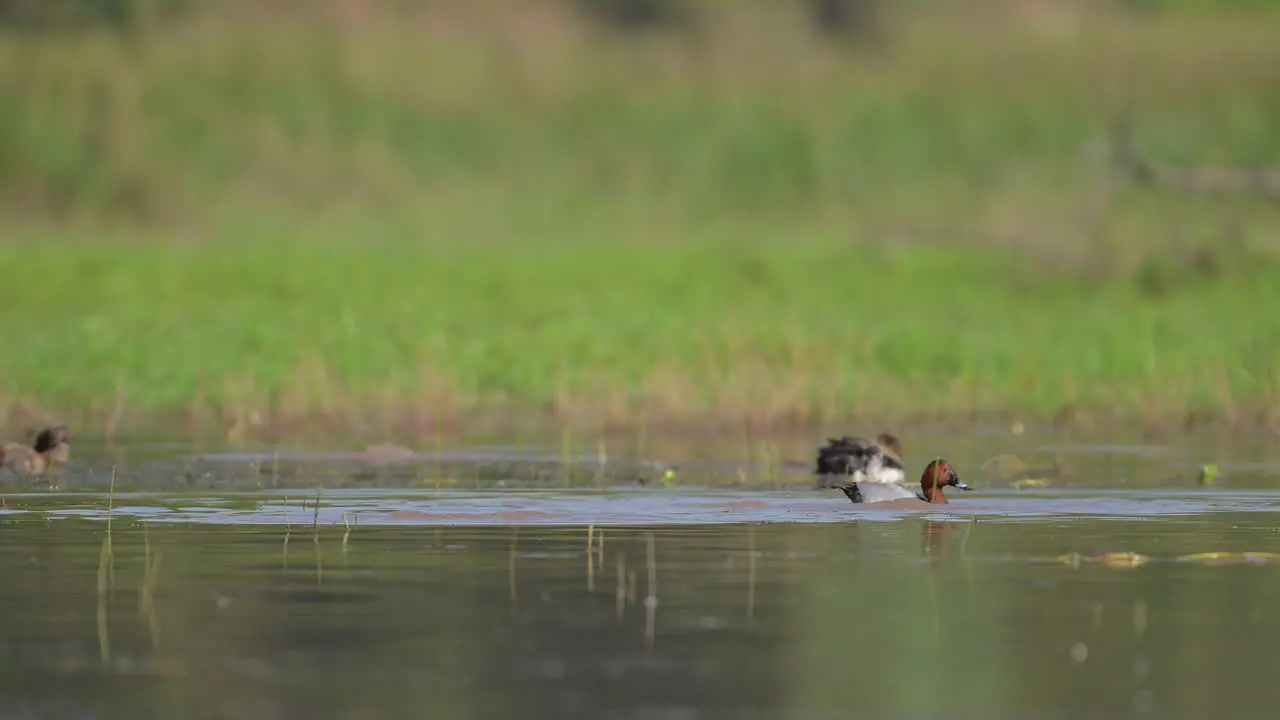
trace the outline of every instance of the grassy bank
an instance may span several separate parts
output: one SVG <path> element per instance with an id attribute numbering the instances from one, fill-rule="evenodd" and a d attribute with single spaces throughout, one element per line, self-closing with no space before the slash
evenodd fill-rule
<path id="1" fill-rule="evenodd" d="M 589 421 L 818 420 L 858 413 L 1029 413 L 1280 421 L 1280 340 L 1270 316 L 1280 293 L 1275 204 L 1242 193 L 1216 198 L 1124 183 L 1110 171 L 1108 119 L 1124 113 L 1143 156 L 1172 168 L 1280 166 L 1279 33 L 1253 15 L 1105 15 L 1071 12 L 1049 24 L 1005 14 L 977 22 L 934 14 L 891 16 L 883 47 L 858 53 L 818 43 L 797 19 L 769 5 L 737 4 L 695 35 L 604 38 L 553 4 L 531 3 L 505 14 L 441 2 L 423 15 L 279 20 L 204 12 L 124 35 L 92 31 L 0 41 L 0 170 L 3 351 L 0 372 L 5 398 L 92 423 L 172 412 L 229 423 L 251 418 L 366 417 L 461 418 L 473 413 L 535 411 Z"/>
<path id="2" fill-rule="evenodd" d="M 8 280 L 2 293 L 32 309 L 4 317 L 8 349 L 0 358 L 9 397 L 69 411 L 91 405 L 102 419 L 122 400 L 128 413 L 178 408 L 195 416 L 294 419 L 323 414 L 455 419 L 486 408 L 542 409 L 575 419 L 676 421 L 710 417 L 771 421 L 834 418 L 851 412 L 944 414 L 999 410 L 1051 414 L 1066 408 L 1182 419 L 1190 412 L 1249 412 L 1272 408 L 1280 383 L 1280 337 L 1265 320 L 1280 287 L 1280 267 L 1233 267 L 1217 279 L 1189 279 L 1157 298 L 1132 283 L 1035 278 L 1005 251 L 853 248 L 833 242 L 794 243 L 781 252 L 769 232 L 725 228 L 724 236 L 683 247 L 611 244 L 573 248 L 431 250 L 305 241 L 212 244 L 191 250 L 157 242 L 122 252 L 111 244 L 0 250 L 5 266 L 33 268 Z"/>

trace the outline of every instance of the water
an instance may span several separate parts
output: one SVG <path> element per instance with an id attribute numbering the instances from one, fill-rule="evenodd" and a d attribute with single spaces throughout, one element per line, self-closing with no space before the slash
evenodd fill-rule
<path id="1" fill-rule="evenodd" d="M 637 456 L 625 472 L 593 472 L 589 456 L 569 483 L 554 481 L 564 469 L 501 454 L 510 476 L 484 469 L 454 483 L 419 466 L 348 472 L 349 483 L 334 482 L 345 459 L 274 459 L 275 470 L 229 452 L 194 460 L 171 448 L 111 457 L 76 448 L 82 464 L 49 488 L 29 485 L 2 497 L 0 528 L 0 717 L 557 717 L 678 718 L 941 717 L 1265 717 L 1280 701 L 1280 686 L 1267 681 L 1278 623 L 1268 612 L 1280 597 L 1280 496 L 1264 452 L 1180 446 L 1065 447 L 1042 440 L 1013 450 L 1035 466 L 1046 456 L 1068 457 L 1074 470 L 1041 488 L 1019 490 L 981 464 L 996 448 L 946 450 L 976 490 L 926 513 L 856 508 L 834 491 L 816 491 L 784 469 L 752 474 L 721 458 L 681 460 L 679 485 L 641 484 L 632 469 L 663 466 Z M 1200 488 L 1190 470 L 1208 461 L 1224 468 L 1219 487 Z M 197 463 L 224 468 L 196 483 L 181 475 Z M 98 492 L 113 463 L 118 469 L 115 495 Z M 317 511 L 314 478 L 324 477 Z"/>

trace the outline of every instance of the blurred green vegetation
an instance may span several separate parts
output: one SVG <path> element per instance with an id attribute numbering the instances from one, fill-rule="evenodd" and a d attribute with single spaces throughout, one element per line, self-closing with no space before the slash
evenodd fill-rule
<path id="1" fill-rule="evenodd" d="M 827 419 L 853 412 L 919 413 L 985 411 L 1139 413 L 1176 422 L 1201 412 L 1270 424 L 1280 379 L 1280 338 L 1268 319 L 1280 278 L 1274 241 L 1280 222 L 1275 202 L 1241 193 L 1220 197 L 1128 183 L 1111 167 L 1111 122 L 1124 117 L 1142 157 L 1168 167 L 1280 168 L 1280 30 L 1247 4 L 1131 3 L 1132 8 L 1061 2 L 879 5 L 875 43 L 828 42 L 801 3 L 703 3 L 689 28 L 633 34 L 604 33 L 573 2 L 370 2 L 150 5 L 118 24 L 82 23 L 43 33 L 18 24 L 0 34 L 0 255 L 6 269 L 0 378 L 8 398 L 65 413 L 184 411 L 229 415 L 390 412 L 404 405 L 426 414 L 515 407 L 585 417 Z"/>

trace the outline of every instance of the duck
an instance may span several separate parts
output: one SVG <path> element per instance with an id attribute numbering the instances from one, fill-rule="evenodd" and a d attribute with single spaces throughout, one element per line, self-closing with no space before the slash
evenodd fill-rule
<path id="1" fill-rule="evenodd" d="M 898 500 L 921 501 L 932 504 L 948 504 L 943 491 L 944 487 L 951 486 L 963 491 L 972 491 L 971 487 L 961 481 L 958 475 L 949 463 L 942 459 L 935 459 L 925 469 L 920 479 L 921 493 L 913 493 L 900 485 L 881 483 L 863 483 L 851 482 L 839 487 L 852 503 L 863 504 L 888 502 Z"/>
<path id="2" fill-rule="evenodd" d="M 1047 486 L 1054 480 L 1071 476 L 1071 469 L 1060 457 L 1054 456 L 1048 465 L 1036 467 L 1028 465 L 1016 455 L 1005 453 L 990 458 L 983 462 L 980 468 L 981 472 L 996 474 L 1016 488 L 1039 487 Z"/>
<path id="3" fill-rule="evenodd" d="M 362 455 L 365 460 L 371 464 L 378 465 L 385 465 L 406 462 L 416 457 L 413 450 L 404 446 L 392 443 L 383 443 L 367 447 Z"/>
<path id="4" fill-rule="evenodd" d="M 862 484 L 899 484 L 905 480 L 905 472 L 902 459 L 903 453 L 901 444 L 897 437 L 887 432 L 880 432 L 872 442 L 860 437 L 848 436 L 828 438 L 828 445 L 819 448 L 815 467 L 819 488 L 838 488 L 850 482 Z"/>
<path id="5" fill-rule="evenodd" d="M 62 465 L 68 463 L 70 450 L 68 426 L 60 425 L 45 428 L 35 435 L 34 440 L 28 440 L 29 444 L 9 441 L 0 444 L 0 463 L 8 467 L 16 473 L 27 475 L 44 473 L 51 466 Z"/>

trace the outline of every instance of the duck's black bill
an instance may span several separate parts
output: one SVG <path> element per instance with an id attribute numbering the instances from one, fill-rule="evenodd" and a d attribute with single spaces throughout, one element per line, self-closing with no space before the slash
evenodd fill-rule
<path id="1" fill-rule="evenodd" d="M 958 477 L 954 477 L 953 485 L 957 488 L 964 491 L 972 491 L 973 488 L 962 482 Z"/>

